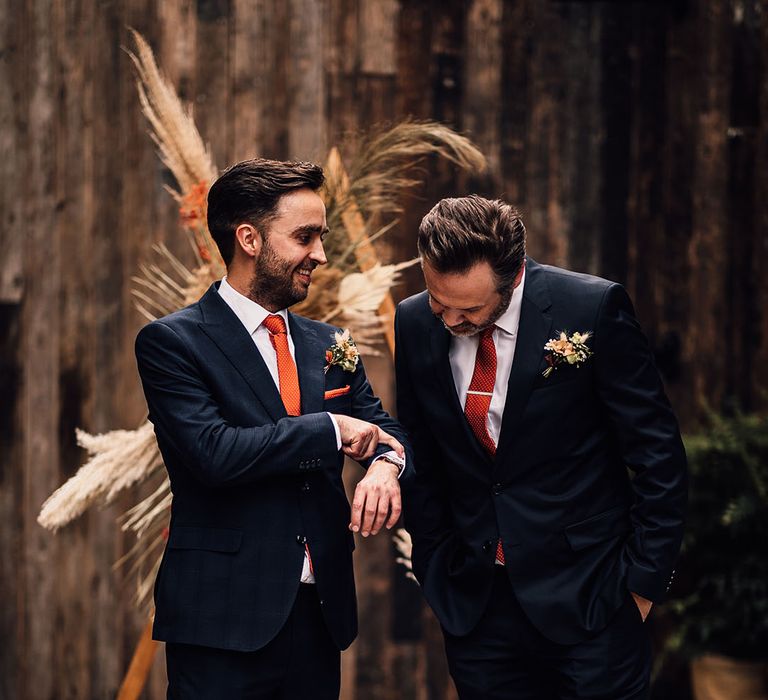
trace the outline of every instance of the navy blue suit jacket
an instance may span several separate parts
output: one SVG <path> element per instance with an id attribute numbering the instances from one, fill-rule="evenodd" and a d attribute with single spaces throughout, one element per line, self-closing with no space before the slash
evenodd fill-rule
<path id="1" fill-rule="evenodd" d="M 376 424 L 403 442 L 402 428 L 383 411 L 368 382 L 361 362 L 352 374 L 335 365 L 325 373 L 325 350 L 332 345 L 336 327 L 288 314 L 301 390 L 302 416 L 288 417 L 272 377 L 250 335 L 213 285 L 198 303 L 144 326 L 136 340 L 136 356 L 150 415 L 170 479 L 173 497 L 169 538 L 156 582 L 154 636 L 159 640 L 246 651 L 258 650 L 274 637 L 287 619 L 299 586 L 304 556 L 304 542 L 308 543 L 325 620 L 337 647 L 346 649 L 357 633 L 357 612 L 352 566 L 353 534 L 349 531 L 350 509 L 342 482 L 343 455 L 337 448 L 334 426 L 326 412 L 350 415 Z M 324 392 L 349 385 L 349 392 L 325 401 Z M 377 454 L 391 448 L 379 446 Z"/>
<path id="2" fill-rule="evenodd" d="M 410 435 L 417 474 L 405 497 L 405 523 L 412 535 L 414 572 L 445 630 L 457 636 L 470 632 L 484 611 L 492 584 L 496 539 L 502 539 L 507 571 L 519 602 L 536 628 L 557 643 L 576 643 L 601 630 L 632 591 L 657 602 L 668 587 L 682 538 L 686 492 L 686 460 L 679 432 L 646 340 L 637 323 L 630 300 L 620 284 L 539 264 L 528 258 L 518 337 L 495 459 L 491 458 L 476 440 L 459 404 L 449 363 L 450 335 L 430 311 L 426 292 L 401 302 L 396 316 L 398 417 Z M 545 379 L 545 344 L 562 330 L 592 333 L 593 355 L 583 367 L 561 366 Z"/>

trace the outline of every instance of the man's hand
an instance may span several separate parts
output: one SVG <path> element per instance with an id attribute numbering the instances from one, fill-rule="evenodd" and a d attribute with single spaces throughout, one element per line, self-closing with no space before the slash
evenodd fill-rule
<path id="1" fill-rule="evenodd" d="M 369 467 L 365 476 L 357 485 L 352 504 L 352 517 L 349 527 L 354 533 L 360 531 L 364 538 L 371 534 L 376 535 L 384 523 L 389 530 L 396 524 L 401 512 L 401 502 L 400 487 L 398 479 L 399 467 L 383 459 L 379 459 Z"/>
<path id="2" fill-rule="evenodd" d="M 631 592 L 634 601 L 637 606 L 642 618 L 644 623 L 651 609 L 653 602 L 633 592 Z"/>
<path id="3" fill-rule="evenodd" d="M 374 424 L 342 414 L 332 414 L 339 428 L 342 445 L 342 452 L 353 459 L 358 460 L 366 459 L 372 456 L 380 443 L 390 446 L 400 457 L 404 457 L 404 448 L 396 439 Z"/>

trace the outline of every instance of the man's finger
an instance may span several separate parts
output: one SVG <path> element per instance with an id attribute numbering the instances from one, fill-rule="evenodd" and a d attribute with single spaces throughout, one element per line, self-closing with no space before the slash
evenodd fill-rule
<path id="1" fill-rule="evenodd" d="M 365 503 L 365 492 L 358 483 L 358 486 L 355 490 L 351 511 L 351 516 L 350 529 L 354 532 L 359 532 L 361 527 L 363 511 Z"/>
<path id="2" fill-rule="evenodd" d="M 361 533 L 365 538 L 370 534 L 373 523 L 377 514 L 378 504 L 378 496 L 370 490 L 366 490 L 365 503 L 363 510 L 363 518 L 361 528 Z"/>
<path id="3" fill-rule="evenodd" d="M 377 510 L 371 531 L 373 535 L 376 535 L 382 528 L 389 512 L 390 504 L 390 500 L 387 494 L 383 493 L 379 498 L 377 505 Z"/>
<path id="4" fill-rule="evenodd" d="M 392 495 L 390 502 L 390 514 L 386 524 L 387 529 L 390 529 L 395 526 L 399 519 L 402 508 L 400 492 L 398 487 L 397 492 Z"/>
<path id="5" fill-rule="evenodd" d="M 378 428 L 378 442 L 379 444 L 383 443 L 391 447 L 401 458 L 405 456 L 404 448 L 401 443 L 392 436 L 380 428 Z"/>

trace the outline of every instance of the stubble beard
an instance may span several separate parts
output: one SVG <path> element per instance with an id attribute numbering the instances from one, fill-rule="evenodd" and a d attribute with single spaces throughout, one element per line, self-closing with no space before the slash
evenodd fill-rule
<path id="1" fill-rule="evenodd" d="M 477 325 L 469 322 L 465 322 L 452 327 L 447 325 L 439 315 L 438 316 L 446 330 L 452 335 L 456 337 L 468 337 L 473 336 L 494 325 L 497 320 L 505 313 L 508 308 L 511 301 L 514 290 L 514 285 L 502 291 L 499 302 L 490 313 L 486 320 Z"/>
<path id="2" fill-rule="evenodd" d="M 293 278 L 294 273 L 298 266 L 278 255 L 265 238 L 260 252 L 254 263 L 254 274 L 249 287 L 249 297 L 266 308 L 272 308 L 278 310 L 287 308 L 305 299 L 309 290 L 295 282 Z"/>

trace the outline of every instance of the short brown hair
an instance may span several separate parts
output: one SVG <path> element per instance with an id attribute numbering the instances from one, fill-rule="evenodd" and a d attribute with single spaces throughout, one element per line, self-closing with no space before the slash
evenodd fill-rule
<path id="1" fill-rule="evenodd" d="M 258 229 L 263 236 L 263 229 L 274 216 L 280 199 L 283 195 L 305 187 L 317 192 L 324 182 L 323 169 L 315 163 L 261 159 L 253 159 L 238 163 L 225 170 L 210 188 L 208 195 L 207 217 L 208 227 L 226 265 L 230 264 L 234 254 L 235 231 L 240 224 L 249 223 Z"/>
<path id="2" fill-rule="evenodd" d="M 461 197 L 441 199 L 422 220 L 418 234 L 418 250 L 423 260 L 440 273 L 463 273 L 481 261 L 488 262 L 497 277 L 497 289 L 508 289 L 514 282 L 525 260 L 525 228 L 517 209 L 501 200 L 489 200 L 477 195 Z"/>

